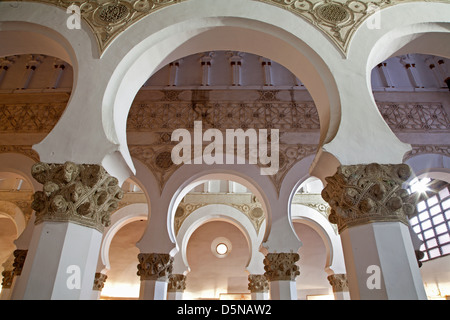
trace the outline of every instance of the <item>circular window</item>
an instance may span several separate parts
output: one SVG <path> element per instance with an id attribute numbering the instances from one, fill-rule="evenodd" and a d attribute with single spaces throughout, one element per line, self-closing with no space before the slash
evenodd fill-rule
<path id="1" fill-rule="evenodd" d="M 213 240 L 211 244 L 211 251 L 216 257 L 221 258 L 225 258 L 230 252 L 232 248 L 231 241 L 224 237 L 218 237 Z"/>
<path id="2" fill-rule="evenodd" d="M 223 243 L 219 243 L 216 247 L 216 252 L 220 255 L 225 255 L 228 251 L 228 249 L 227 245 Z"/>

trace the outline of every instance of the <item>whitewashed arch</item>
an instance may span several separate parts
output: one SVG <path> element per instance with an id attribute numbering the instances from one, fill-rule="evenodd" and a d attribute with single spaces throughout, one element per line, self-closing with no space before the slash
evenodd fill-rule
<path id="1" fill-rule="evenodd" d="M 450 183 L 450 158 L 444 155 L 438 154 L 421 154 L 411 157 L 404 162 L 409 165 L 414 173 L 412 175 L 405 184 L 407 184 L 416 177 L 422 178 L 425 177 L 442 180 Z"/>
<path id="2" fill-rule="evenodd" d="M 187 270 L 189 270 L 189 266 L 187 258 L 187 247 L 190 237 L 197 228 L 208 222 L 217 220 L 229 222 L 237 227 L 244 235 L 248 243 L 250 256 L 246 266 L 247 270 L 251 273 L 263 273 L 262 264 L 262 260 L 264 256 L 259 250 L 262 240 L 263 232 L 257 233 L 249 218 L 237 209 L 229 205 L 221 204 L 210 204 L 202 207 L 192 212 L 183 222 L 177 234 L 177 243 L 181 250 L 177 253 L 182 255 L 181 256 Z"/>
<path id="3" fill-rule="evenodd" d="M 104 230 L 102 243 L 100 251 L 100 259 L 101 267 L 99 271 L 100 272 L 106 273 L 107 270 L 110 270 L 110 261 L 109 256 L 110 246 L 113 239 L 115 235 L 120 229 L 126 225 L 135 221 L 144 220 L 148 220 L 148 205 L 145 203 L 135 203 L 123 207 L 116 211 L 111 217 L 111 225 Z M 97 268 L 99 269 L 99 265 Z"/>
<path id="4" fill-rule="evenodd" d="M 291 217 L 294 222 L 299 222 L 307 225 L 317 232 L 323 241 L 326 249 L 326 259 L 325 270 L 328 275 L 337 274 L 345 274 L 345 264 L 340 236 L 335 231 L 327 219 L 317 211 L 305 205 L 297 204 L 291 204 Z"/>
<path id="5" fill-rule="evenodd" d="M 22 211 L 18 206 L 11 202 L 7 201 L 0 201 L 0 216 L 11 220 L 14 224 L 16 228 L 16 233 L 18 238 L 22 233 L 26 227 L 26 223 L 25 216 Z"/>
<path id="6" fill-rule="evenodd" d="M 119 151 L 132 168 L 126 145 L 126 115 L 137 92 L 149 77 L 160 68 L 176 59 L 203 51 L 220 50 L 236 50 L 265 56 L 283 65 L 301 79 L 311 94 L 318 108 L 321 122 L 322 140 L 326 137 L 329 125 L 336 129 L 339 120 L 339 111 L 334 112 L 331 120 L 330 109 L 338 109 L 336 86 L 332 74 L 321 55 L 339 55 L 338 51 L 326 37 L 309 23 L 287 11 L 270 5 L 248 0 L 200 0 L 183 2 L 155 12 L 132 25 L 123 34 L 119 35 L 106 51 L 103 58 L 107 60 L 113 59 L 117 66 L 106 89 L 103 101 L 103 113 L 104 125 L 108 125 L 107 132 L 120 144 Z M 118 60 L 114 55 L 124 54 Z"/>

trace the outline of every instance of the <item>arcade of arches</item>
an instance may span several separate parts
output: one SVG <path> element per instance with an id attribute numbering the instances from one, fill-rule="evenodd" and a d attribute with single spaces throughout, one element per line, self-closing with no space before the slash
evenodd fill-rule
<path id="1" fill-rule="evenodd" d="M 278 1 L 266 0 L 172 0 L 64 1 L 0 1 L 0 270 L 2 274 L 1 299 L 237 299 L 270 300 L 319 299 L 447 299 L 450 295 L 450 59 L 450 6 L 447 1 L 317 0 Z"/>

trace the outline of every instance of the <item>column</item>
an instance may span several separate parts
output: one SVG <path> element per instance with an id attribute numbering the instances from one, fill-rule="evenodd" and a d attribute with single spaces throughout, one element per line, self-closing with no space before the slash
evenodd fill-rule
<path id="1" fill-rule="evenodd" d="M 249 282 L 248 287 L 251 293 L 251 296 L 252 300 L 268 300 L 269 298 L 269 282 L 264 274 L 250 274 L 248 277 Z"/>
<path id="2" fill-rule="evenodd" d="M 14 275 L 13 270 L 4 270 L 2 273 L 2 288 L 0 296 L 0 300 L 8 300 L 10 299 L 12 286 L 13 285 Z"/>
<path id="3" fill-rule="evenodd" d="M 90 299 L 92 295 L 92 289 L 102 237 L 103 229 L 110 225 L 110 214 L 115 210 L 123 194 L 116 178 L 109 175 L 101 165 L 76 164 L 68 162 L 61 164 L 36 163 L 32 168 L 32 176 L 43 185 L 43 191 L 35 192 L 32 207 L 36 212 L 35 225 L 23 268 L 21 276 L 13 292 L 12 299 L 40 299 L 44 300 L 57 299 Z"/>
<path id="4" fill-rule="evenodd" d="M 327 185 L 322 192 L 322 197 L 332 206 L 328 221 L 337 224 L 343 247 L 350 294 L 352 299 L 426 299 L 426 296 L 409 230 L 409 218 L 416 212 L 415 201 L 402 186 L 412 173 L 410 167 L 404 164 L 394 165 L 389 164 L 383 165 L 374 163 L 366 165 L 354 165 L 340 166 L 332 177 L 326 177 Z"/>
<path id="5" fill-rule="evenodd" d="M 296 264 L 300 257 L 297 253 L 268 253 L 264 261 L 265 276 L 270 283 L 270 294 L 272 300 L 297 300 L 296 277 L 300 274 L 298 266 Z"/>
<path id="6" fill-rule="evenodd" d="M 107 275 L 103 273 L 99 272 L 98 271 L 95 275 L 94 281 L 92 289 L 92 300 L 99 300 L 101 296 L 101 292 L 107 279 Z"/>
<path id="7" fill-rule="evenodd" d="M 167 300 L 167 293 L 169 277 L 171 275 L 173 267 L 173 258 L 169 254 L 153 253 L 139 253 L 138 258 L 139 262 L 137 275 L 140 276 L 141 283 L 140 290 L 140 300 Z"/>
<path id="8" fill-rule="evenodd" d="M 183 295 L 186 288 L 186 276 L 182 274 L 171 274 L 169 277 L 168 290 L 167 300 L 183 300 Z"/>
<path id="9" fill-rule="evenodd" d="M 350 295 L 349 293 L 347 275 L 345 274 L 334 274 L 327 277 L 328 280 L 333 289 L 335 300 L 348 300 L 350 299 Z"/>

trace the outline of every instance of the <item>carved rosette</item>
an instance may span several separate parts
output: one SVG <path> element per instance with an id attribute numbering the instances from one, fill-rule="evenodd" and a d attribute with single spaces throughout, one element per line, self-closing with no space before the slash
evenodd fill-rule
<path id="1" fill-rule="evenodd" d="M 264 274 L 250 274 L 248 277 L 249 282 L 248 287 L 251 293 L 257 293 L 268 292 L 269 290 L 269 284 L 268 280 Z"/>
<path id="2" fill-rule="evenodd" d="M 402 189 L 402 185 L 410 176 L 412 172 L 409 166 L 405 164 L 391 165 L 382 165 L 374 163 L 367 165 L 360 165 L 340 166 L 334 176 L 326 178 L 327 186 L 323 189 L 322 194 L 323 199 L 329 203 L 331 207 L 331 212 L 329 216 L 329 221 L 337 225 L 340 233 L 348 227 L 356 226 L 367 223 L 378 222 L 400 221 L 408 225 L 408 218 L 412 216 L 416 213 L 416 201 L 414 197 L 410 196 L 406 189 Z"/>
<path id="3" fill-rule="evenodd" d="M 14 271 L 14 276 L 20 276 L 25 262 L 28 251 L 29 250 L 22 250 L 18 249 L 13 252 L 14 257 L 13 268 L 14 266 L 13 273 Z"/>
<path id="4" fill-rule="evenodd" d="M 137 267 L 138 268 L 137 275 L 140 276 L 141 281 L 143 280 L 147 280 L 168 281 L 173 269 L 173 258 L 169 254 L 151 253 L 140 253 L 138 256 L 139 263 Z"/>
<path id="5" fill-rule="evenodd" d="M 96 273 L 95 274 L 95 275 L 93 286 L 93 290 L 98 291 L 102 291 L 103 288 L 106 280 L 107 280 L 107 275 L 102 273 L 98 273 L 100 272 Z"/>
<path id="6" fill-rule="evenodd" d="M 168 291 L 171 292 L 184 292 L 186 288 L 186 276 L 182 274 L 172 274 L 169 276 Z"/>
<path id="7" fill-rule="evenodd" d="M 333 292 L 338 292 L 349 291 L 348 286 L 347 274 L 334 274 L 327 277 L 328 280 L 333 289 Z"/>
<path id="8" fill-rule="evenodd" d="M 119 186 L 116 178 L 109 175 L 103 167 L 99 165 L 75 164 L 71 162 L 67 162 L 63 164 L 49 164 L 40 162 L 32 166 L 32 174 L 35 179 L 43 185 L 43 191 L 39 191 L 34 194 L 34 200 L 31 207 L 36 211 L 36 224 L 46 221 L 71 222 L 88 227 L 96 229 L 101 232 L 110 225 L 110 216 L 112 212 L 118 208 L 118 202 L 123 198 L 123 191 Z"/>
<path id="9" fill-rule="evenodd" d="M 283 281 L 281 280 L 295 281 L 296 276 L 300 275 L 299 268 L 295 263 L 300 259 L 298 253 L 268 253 L 264 260 L 264 268 L 266 272 L 264 274 L 268 281 Z"/>

